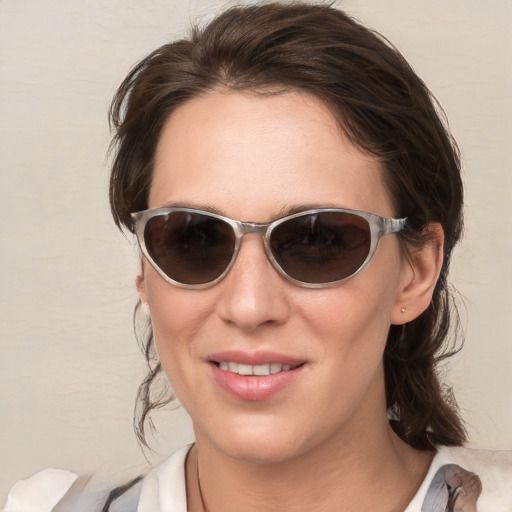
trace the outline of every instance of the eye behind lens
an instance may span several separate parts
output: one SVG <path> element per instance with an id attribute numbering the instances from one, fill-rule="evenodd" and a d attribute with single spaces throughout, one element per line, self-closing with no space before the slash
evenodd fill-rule
<path id="1" fill-rule="evenodd" d="M 151 218 L 146 225 L 144 236 L 147 251 L 156 266 L 168 277 L 172 280 L 182 284 L 195 285 L 204 284 L 215 280 L 225 271 L 232 259 L 236 241 L 236 236 L 231 226 L 226 222 L 215 217 L 194 212 L 173 212 Z"/>
<path id="2" fill-rule="evenodd" d="M 320 212 L 291 218 L 281 223 L 273 229 L 270 239 L 270 248 L 275 259 L 284 272 L 295 280 L 311 284 L 320 284 L 338 281 L 349 277 L 359 270 L 365 261 L 369 253 L 371 244 L 371 232 L 369 224 L 363 217 L 343 212 Z"/>

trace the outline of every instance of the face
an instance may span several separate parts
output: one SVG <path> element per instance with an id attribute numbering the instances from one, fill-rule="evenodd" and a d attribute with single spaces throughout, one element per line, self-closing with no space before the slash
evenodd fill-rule
<path id="1" fill-rule="evenodd" d="M 227 276 L 213 287 L 199 290 L 180 289 L 166 282 L 146 261 L 137 285 L 141 298 L 149 306 L 158 354 L 172 387 L 193 420 L 197 441 L 234 458 L 255 462 L 289 460 L 318 447 L 351 442 L 367 430 L 385 422 L 385 399 L 382 360 L 388 329 L 401 306 L 400 293 L 409 277 L 407 264 L 401 256 L 396 235 L 384 236 L 370 264 L 360 274 L 331 288 L 312 289 L 298 286 L 282 278 L 267 260 L 259 234 L 245 235 L 236 261 Z M 361 152 L 344 137 L 329 110 L 319 101 L 294 91 L 267 97 L 248 94 L 213 92 L 185 103 L 169 119 L 159 141 L 148 208 L 177 205 L 211 210 L 240 221 L 269 222 L 290 210 L 332 206 L 369 211 L 388 218 L 395 215 L 379 162 Z M 219 362 L 260 365 L 272 362 L 277 373 L 266 377 L 244 376 L 219 368 Z"/>

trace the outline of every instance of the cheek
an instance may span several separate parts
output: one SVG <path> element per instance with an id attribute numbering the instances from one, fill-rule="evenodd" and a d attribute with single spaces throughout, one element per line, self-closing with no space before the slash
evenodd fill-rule
<path id="1" fill-rule="evenodd" d="M 145 275 L 146 296 L 148 301 L 156 347 L 161 362 L 167 375 L 172 375 L 175 366 L 179 366 L 184 357 L 188 357 L 194 352 L 194 341 L 209 315 L 209 310 L 205 301 L 199 301 L 193 291 L 185 290 L 175 287 L 166 282 L 151 269 L 147 269 Z"/>
<path id="2" fill-rule="evenodd" d="M 310 295 L 300 306 L 302 317 L 305 323 L 322 332 L 324 337 L 328 339 L 334 335 L 339 337 L 347 347 L 360 344 L 362 337 L 370 336 L 384 342 L 390 325 L 391 314 L 395 298 L 391 290 L 381 286 L 375 281 L 369 286 L 364 281 L 356 278 L 351 281 L 348 281 L 338 288 L 323 290 L 318 295 Z"/>
<path id="3" fill-rule="evenodd" d="M 323 331 L 317 338 L 324 340 L 324 348 L 323 363 L 320 367 L 318 386 L 323 392 L 323 401 L 326 405 L 326 410 L 330 411 L 325 419 L 326 426 L 332 425 L 332 428 L 345 423 L 348 418 L 368 418 L 385 403 L 384 375 L 383 370 L 383 356 L 389 328 L 389 316 L 384 313 L 386 308 L 382 308 L 382 313 L 372 308 L 368 309 L 368 300 L 348 303 L 348 298 L 336 304 L 332 300 L 330 308 L 324 308 L 324 313 L 321 318 L 324 321 L 316 326 Z M 357 411 L 362 411 L 358 416 Z"/>
<path id="4" fill-rule="evenodd" d="M 312 336 L 317 340 L 321 340 L 324 359 L 331 367 L 330 374 L 343 381 L 345 385 L 353 386 L 357 382 L 371 378 L 381 364 L 391 322 L 391 314 L 394 307 L 398 275 L 391 272 L 390 279 L 376 278 L 369 273 L 367 275 L 361 274 L 355 278 L 344 283 L 338 288 L 320 290 L 321 293 L 309 295 L 301 304 L 301 316 L 305 325 L 313 330 Z"/>

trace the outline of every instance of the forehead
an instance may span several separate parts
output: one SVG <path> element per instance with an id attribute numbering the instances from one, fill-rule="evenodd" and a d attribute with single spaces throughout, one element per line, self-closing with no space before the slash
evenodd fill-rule
<path id="1" fill-rule="evenodd" d="M 305 204 L 332 205 L 373 211 L 380 214 L 390 214 L 390 201 L 384 186 L 381 165 L 374 157 L 363 153 L 349 141 L 326 105 L 311 96 L 296 91 L 264 96 L 250 93 L 214 92 L 192 99 L 177 109 L 169 118 L 162 132 L 158 145 L 149 202 L 149 208 L 176 202 L 194 205 L 208 204 L 231 217 L 265 221 L 264 216 L 271 217 L 288 204 L 296 205 Z M 259 213 L 260 217 L 251 216 L 251 212 Z"/>

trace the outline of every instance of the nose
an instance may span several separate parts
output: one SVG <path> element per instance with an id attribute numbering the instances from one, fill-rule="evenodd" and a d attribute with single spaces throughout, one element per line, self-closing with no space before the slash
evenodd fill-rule
<path id="1" fill-rule="evenodd" d="M 231 323 L 245 331 L 253 331 L 263 325 L 279 325 L 285 322 L 289 316 L 290 310 L 287 288 L 293 285 L 280 276 L 266 257 L 261 237 L 255 234 L 247 234 L 243 239 L 236 261 L 225 278 L 218 284 L 223 288 L 217 306 L 217 310 L 224 321 Z"/>

